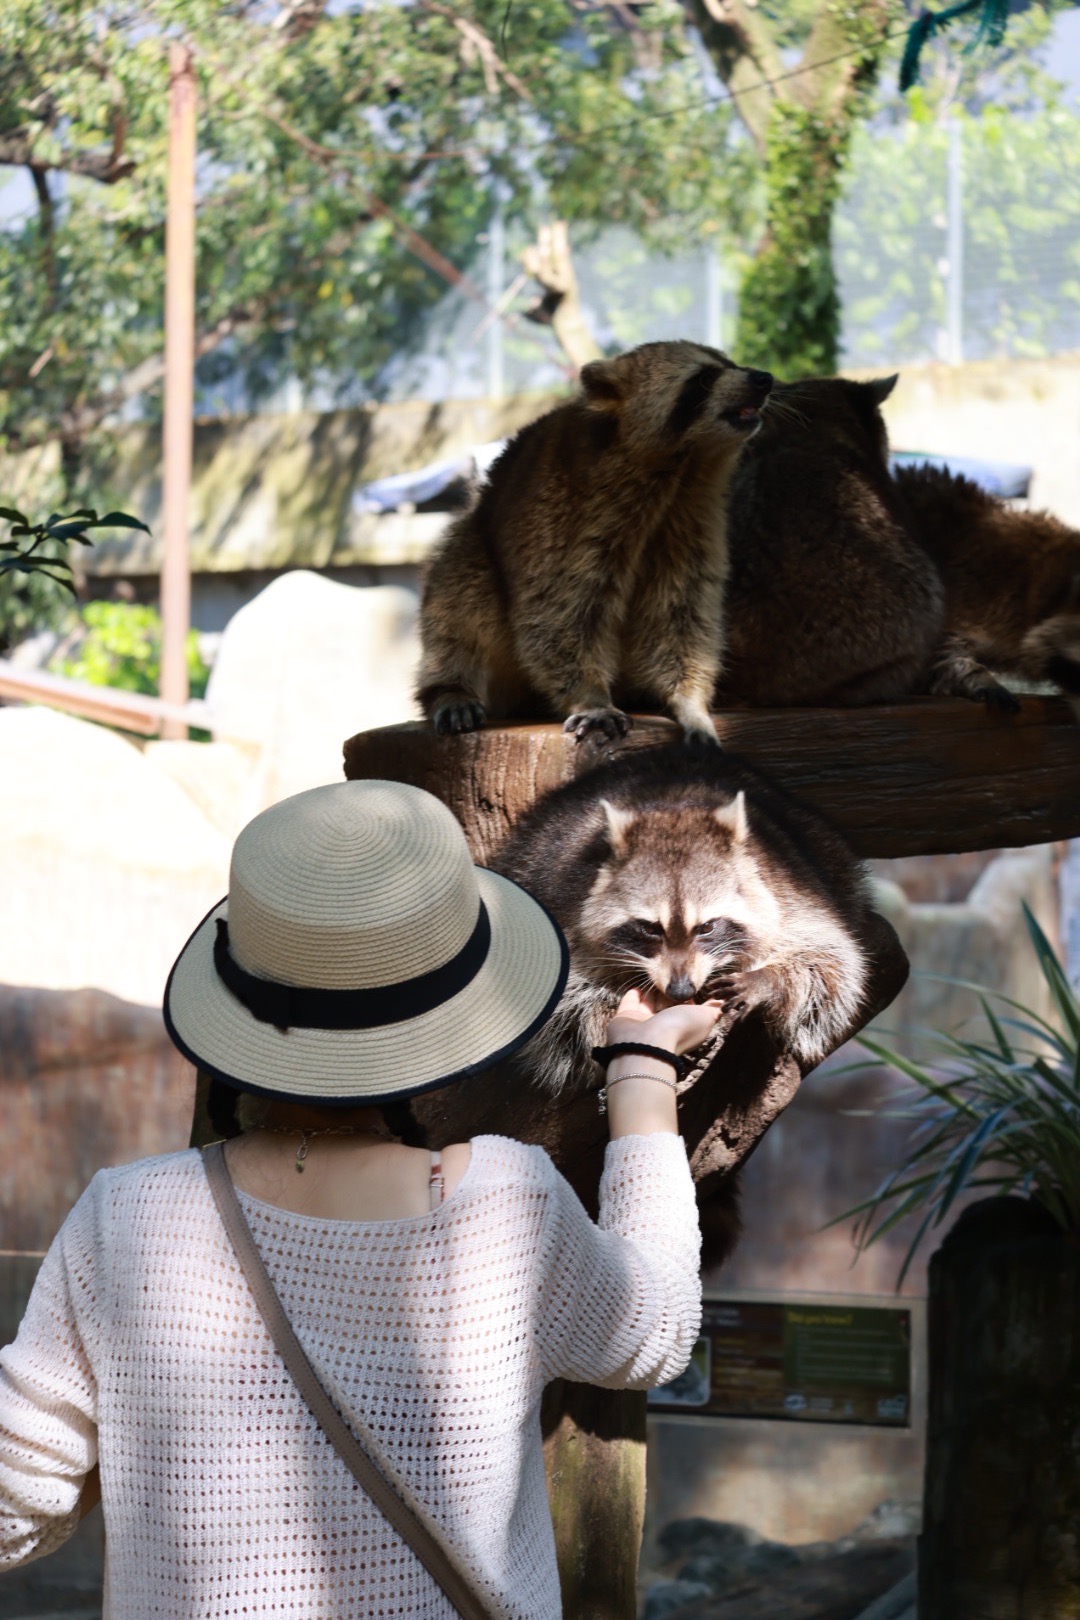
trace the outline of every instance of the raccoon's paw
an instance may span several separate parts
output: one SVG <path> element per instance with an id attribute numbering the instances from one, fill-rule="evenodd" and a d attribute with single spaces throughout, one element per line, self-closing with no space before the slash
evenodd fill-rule
<path id="1" fill-rule="evenodd" d="M 1020 712 L 1021 704 L 1019 697 L 1007 687 L 990 677 L 975 695 L 977 701 L 982 701 L 989 710 L 995 710 L 1002 713 L 1013 714 Z"/>
<path id="2" fill-rule="evenodd" d="M 726 974 L 708 984 L 709 999 L 720 999 L 724 1005 L 718 1026 L 726 1031 L 756 1008 L 772 1000 L 778 988 L 777 974 L 771 968 L 764 968 Z"/>
<path id="3" fill-rule="evenodd" d="M 567 717 L 563 724 L 564 732 L 574 737 L 575 742 L 579 745 L 597 734 L 608 742 L 615 742 L 625 736 L 631 727 L 633 721 L 622 711 L 613 707 L 604 707 L 577 712 Z"/>
<path id="4" fill-rule="evenodd" d="M 723 750 L 723 746 L 713 726 L 709 724 L 697 724 L 685 725 L 683 729 L 683 741 L 688 750 L 701 753 L 714 749 Z"/>
<path id="5" fill-rule="evenodd" d="M 443 735 L 457 734 L 482 729 L 486 719 L 486 710 L 480 701 L 464 693 L 452 693 L 445 695 L 434 703 L 431 717 L 435 733 Z"/>

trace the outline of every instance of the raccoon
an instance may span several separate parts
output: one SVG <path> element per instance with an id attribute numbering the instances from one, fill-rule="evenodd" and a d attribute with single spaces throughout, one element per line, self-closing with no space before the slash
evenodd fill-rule
<path id="1" fill-rule="evenodd" d="M 919 687 L 943 631 L 944 594 L 938 571 L 911 531 L 905 506 L 889 471 L 887 434 L 880 407 L 896 383 L 895 376 L 866 383 L 831 377 L 775 386 L 765 424 L 736 467 L 729 499 L 730 574 L 726 597 L 727 653 L 715 700 L 718 706 L 742 701 L 756 706 L 859 705 L 893 701 Z"/>
<path id="2" fill-rule="evenodd" d="M 596 732 L 613 739 L 625 733 L 629 720 L 617 704 L 669 708 L 688 738 L 717 743 L 708 708 L 723 642 L 722 595 L 727 569 L 725 494 L 738 453 L 757 428 L 773 381 L 768 373 L 740 368 L 719 351 L 686 341 L 652 343 L 582 368 L 578 395 L 520 431 L 495 463 L 473 507 L 452 523 L 431 558 L 422 595 L 419 700 L 438 732 L 472 731 L 488 717 L 552 715 L 579 741 Z"/>
<path id="3" fill-rule="evenodd" d="M 1073 697 L 1080 696 L 1080 534 L 1046 513 L 1013 509 L 966 478 L 939 468 L 899 468 L 895 477 L 920 540 L 940 573 L 945 595 L 944 633 L 934 655 L 928 683 L 930 690 L 984 702 L 1010 711 L 1019 708 L 1018 698 L 995 678 L 994 671 L 1037 683 L 1051 683 Z"/>
<path id="4" fill-rule="evenodd" d="M 803 1069 L 814 1066 L 851 1027 L 867 986 L 868 968 L 858 931 L 869 904 L 864 871 L 836 833 L 738 759 L 718 752 L 694 760 L 677 747 L 628 751 L 545 796 L 520 820 L 493 865 L 531 891 L 552 912 L 567 934 L 571 955 L 571 976 L 555 1016 L 524 1050 L 523 1063 L 532 1080 L 559 1093 L 576 1086 L 590 1073 L 589 1054 L 626 989 L 638 987 L 658 1005 L 717 996 L 724 1001 L 720 1034 L 755 1010 L 764 1018 L 780 1049 L 794 1053 Z"/>

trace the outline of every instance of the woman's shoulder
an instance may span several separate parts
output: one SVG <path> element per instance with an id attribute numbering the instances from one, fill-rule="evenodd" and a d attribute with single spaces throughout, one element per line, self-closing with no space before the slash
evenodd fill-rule
<path id="1" fill-rule="evenodd" d="M 85 1204 L 97 1210 L 129 1205 L 148 1206 L 171 1203 L 187 1189 L 195 1187 L 202 1176 L 201 1155 L 197 1149 L 187 1149 L 150 1156 L 118 1166 L 100 1169 L 94 1176 L 76 1207 Z"/>
<path id="2" fill-rule="evenodd" d="M 507 1181 L 517 1185 L 533 1185 L 546 1188 L 553 1188 L 560 1179 L 559 1173 L 545 1149 L 502 1135 L 484 1135 L 473 1138 L 471 1143 L 473 1171 L 473 1179 L 478 1182 Z"/>

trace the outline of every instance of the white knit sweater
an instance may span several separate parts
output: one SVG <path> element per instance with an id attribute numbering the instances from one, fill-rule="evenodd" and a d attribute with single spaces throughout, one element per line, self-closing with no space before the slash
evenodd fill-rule
<path id="1" fill-rule="evenodd" d="M 197 1152 L 183 1152 L 99 1173 L 71 1213 L 43 1263 L 16 1342 L 0 1353 L 0 1570 L 49 1552 L 73 1531 L 83 1477 L 100 1455 L 108 1554 L 106 1612 L 111 1620 L 214 1620 L 228 1616 L 314 1620 L 452 1620 L 454 1611 L 412 1553 L 381 1518 L 316 1427 L 262 1325 L 216 1212 Z M 700 1323 L 698 1218 L 684 1147 L 677 1135 L 622 1138 L 608 1146 L 597 1226 L 544 1152 L 494 1135 L 474 1140 L 469 1168 L 451 1198 L 429 1215 L 383 1222 L 334 1221 L 288 1213 L 241 1194 L 242 1206 L 286 1310 L 315 1368 L 326 1368 L 345 1407 L 363 1415 L 390 1458 L 473 1570 L 497 1610 L 517 1620 L 551 1620 L 561 1614 L 553 1534 L 545 1491 L 538 1409 L 543 1385 L 557 1376 L 617 1388 L 650 1386 L 675 1376 L 687 1363 Z"/>

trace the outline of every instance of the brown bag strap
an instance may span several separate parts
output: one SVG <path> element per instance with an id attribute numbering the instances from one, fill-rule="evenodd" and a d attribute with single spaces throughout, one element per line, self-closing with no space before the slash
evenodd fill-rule
<path id="1" fill-rule="evenodd" d="M 391 1484 L 387 1476 L 391 1471 L 381 1457 L 378 1467 L 370 1454 L 379 1452 L 366 1432 L 363 1445 L 339 1414 L 297 1338 L 267 1272 L 237 1198 L 225 1158 L 223 1142 L 202 1149 L 204 1167 L 215 1203 L 252 1295 L 279 1354 L 324 1435 L 375 1505 L 416 1555 L 463 1620 L 493 1620 L 495 1612 L 478 1593 L 456 1554 L 416 1500 L 404 1500 L 402 1483 Z"/>

